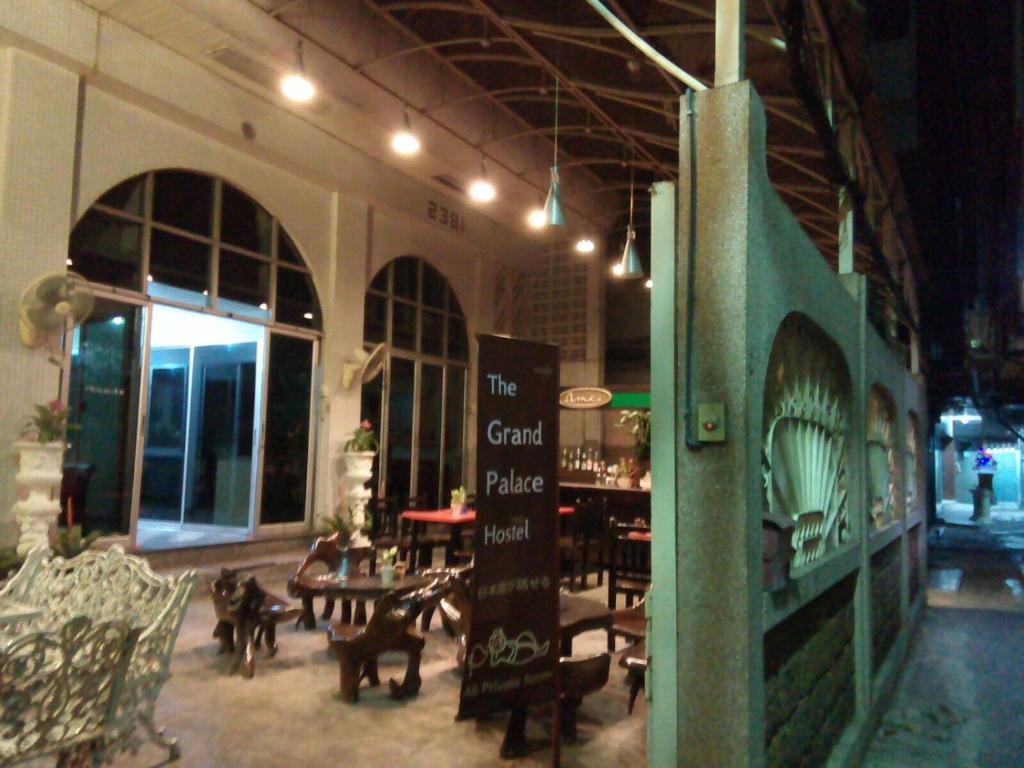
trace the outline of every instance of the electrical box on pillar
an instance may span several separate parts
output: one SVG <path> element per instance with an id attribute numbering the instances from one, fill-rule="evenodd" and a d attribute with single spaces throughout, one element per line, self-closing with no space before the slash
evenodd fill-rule
<path id="1" fill-rule="evenodd" d="M 726 435 L 726 416 L 724 403 L 703 403 L 698 405 L 697 414 L 697 438 L 701 443 L 718 442 L 724 442 Z"/>

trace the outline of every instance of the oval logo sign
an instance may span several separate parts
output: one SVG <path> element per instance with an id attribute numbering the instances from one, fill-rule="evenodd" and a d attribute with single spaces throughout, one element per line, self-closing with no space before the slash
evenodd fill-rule
<path id="1" fill-rule="evenodd" d="M 559 403 L 562 407 L 570 409 L 593 409 L 600 408 L 611 402 L 612 394 L 609 390 L 596 387 L 577 387 L 560 392 Z"/>

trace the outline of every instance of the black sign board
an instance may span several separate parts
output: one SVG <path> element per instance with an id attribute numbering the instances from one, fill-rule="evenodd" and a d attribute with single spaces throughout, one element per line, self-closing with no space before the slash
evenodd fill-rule
<path id="1" fill-rule="evenodd" d="M 477 717 L 491 712 L 555 700 L 559 650 L 557 538 L 558 350 L 555 346 L 481 334 L 478 338 L 476 516 L 472 608 L 458 718 Z"/>

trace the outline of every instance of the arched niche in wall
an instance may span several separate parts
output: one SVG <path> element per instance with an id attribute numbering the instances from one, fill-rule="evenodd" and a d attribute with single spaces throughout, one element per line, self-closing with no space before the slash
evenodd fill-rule
<path id="1" fill-rule="evenodd" d="M 904 476 L 906 503 L 905 510 L 908 515 L 916 511 L 921 500 L 920 491 L 919 459 L 920 455 L 920 424 L 919 419 L 915 411 L 909 410 L 907 416 L 904 459 Z"/>
<path id="2" fill-rule="evenodd" d="M 847 517 L 847 445 L 851 384 L 849 369 L 838 345 L 822 330 L 804 315 L 793 312 L 783 320 L 776 334 L 769 360 L 764 394 L 763 477 L 768 514 L 791 518 L 796 524 L 792 542 L 795 550 L 793 568 L 797 571 L 819 561 L 849 537 L 850 529 Z"/>
<path id="3" fill-rule="evenodd" d="M 871 387 L 868 397 L 865 430 L 867 460 L 868 518 L 871 525 L 877 529 L 886 525 L 899 512 L 895 491 L 895 454 L 893 440 L 895 425 L 895 405 L 891 394 L 878 383 Z"/>

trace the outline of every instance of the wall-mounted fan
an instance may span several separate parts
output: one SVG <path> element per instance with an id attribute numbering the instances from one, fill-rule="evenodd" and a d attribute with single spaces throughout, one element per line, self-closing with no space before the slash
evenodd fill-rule
<path id="1" fill-rule="evenodd" d="M 371 381 L 382 372 L 387 359 L 388 347 L 386 343 L 380 343 L 368 350 L 358 346 L 353 352 L 351 359 L 344 362 L 342 367 L 341 386 L 346 390 L 350 389 L 357 383 L 364 384 Z"/>
<path id="2" fill-rule="evenodd" d="M 93 308 L 94 300 L 93 293 L 87 281 L 79 275 L 69 272 L 48 274 L 35 279 L 23 292 L 19 305 L 20 336 L 26 346 L 37 348 L 44 346 L 50 338 L 56 335 L 66 327 L 68 318 L 78 325 L 87 318 Z"/>

